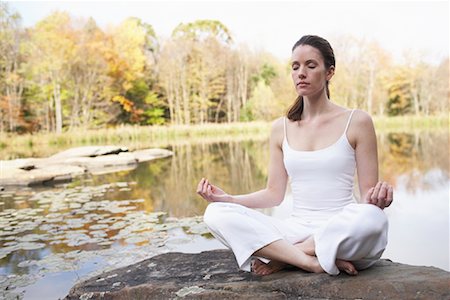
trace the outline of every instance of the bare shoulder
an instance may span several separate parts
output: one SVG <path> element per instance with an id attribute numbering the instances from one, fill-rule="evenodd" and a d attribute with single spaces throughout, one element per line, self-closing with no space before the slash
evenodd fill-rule
<path id="1" fill-rule="evenodd" d="M 284 126 L 285 118 L 284 116 L 278 118 L 272 122 L 271 129 L 270 139 L 275 142 L 281 146 L 281 143 L 284 136 Z"/>
<path id="2" fill-rule="evenodd" d="M 352 120 L 353 126 L 354 127 L 358 128 L 360 130 L 372 130 L 374 127 L 372 117 L 366 112 L 362 110 L 358 109 L 356 109 L 353 114 Z"/>
<path id="3" fill-rule="evenodd" d="M 363 144 L 368 141 L 372 141 L 376 139 L 374 127 L 372 119 L 370 115 L 366 112 L 362 110 L 356 109 L 353 114 L 352 118 L 347 134 L 350 144 L 355 150 L 359 144 Z"/>

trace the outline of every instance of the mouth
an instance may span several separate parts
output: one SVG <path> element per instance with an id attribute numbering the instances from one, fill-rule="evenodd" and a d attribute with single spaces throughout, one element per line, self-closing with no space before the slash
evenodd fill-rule
<path id="1" fill-rule="evenodd" d="M 300 82 L 296 84 L 298 85 L 296 86 L 304 87 L 309 85 L 309 83 L 305 82 Z"/>

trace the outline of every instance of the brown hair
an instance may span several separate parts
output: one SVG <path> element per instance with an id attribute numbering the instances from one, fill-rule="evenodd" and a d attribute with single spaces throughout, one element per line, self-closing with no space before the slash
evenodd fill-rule
<path id="1" fill-rule="evenodd" d="M 313 47 L 319 50 L 324 60 L 325 69 L 329 69 L 331 66 L 335 67 L 335 59 L 333 50 L 331 46 L 327 40 L 318 36 L 314 35 L 305 35 L 293 45 L 292 52 L 299 46 L 304 45 L 308 45 Z M 298 96 L 293 105 L 289 109 L 287 113 L 287 118 L 293 121 L 298 121 L 301 119 L 301 115 L 303 111 L 303 96 Z M 326 92 L 328 97 L 330 97 L 329 86 L 328 88 L 329 83 L 327 80 L 326 85 Z"/>

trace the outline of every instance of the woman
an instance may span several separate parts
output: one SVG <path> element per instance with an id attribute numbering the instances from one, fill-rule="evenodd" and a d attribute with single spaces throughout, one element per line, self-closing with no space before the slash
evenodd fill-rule
<path id="1" fill-rule="evenodd" d="M 378 167 L 376 137 L 371 116 L 360 110 L 350 110 L 332 103 L 329 99 L 330 95 L 328 85 L 335 72 L 335 60 L 332 48 L 326 40 L 317 36 L 303 36 L 294 46 L 292 52 L 292 77 L 298 97 L 285 117 L 277 119 L 272 126 L 270 138 L 270 157 L 267 187 L 260 191 L 243 195 L 230 195 L 204 178 L 198 184 L 197 193 L 212 203 L 206 208 L 204 220 L 215 237 L 233 251 L 240 268 L 249 271 L 251 266 L 255 274 L 266 275 L 277 271 L 289 264 L 310 272 L 325 272 L 336 276 L 340 270 L 352 275 L 372 265 L 381 257 L 387 242 L 387 219 L 382 209 L 392 204 L 393 188 L 385 182 L 378 182 Z M 276 219 L 253 209 L 272 207 L 280 204 L 284 197 L 289 176 L 293 198 L 293 209 L 291 217 L 285 220 Z M 356 203 L 353 197 L 353 185 L 356 168 L 362 203 Z"/>

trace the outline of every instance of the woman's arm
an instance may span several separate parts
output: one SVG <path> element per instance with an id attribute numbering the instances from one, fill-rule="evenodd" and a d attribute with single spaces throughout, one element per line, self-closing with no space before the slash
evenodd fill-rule
<path id="1" fill-rule="evenodd" d="M 377 143 L 375 131 L 372 119 L 368 114 L 359 110 L 354 112 L 354 115 L 351 128 L 353 128 L 352 133 L 354 135 L 355 147 L 356 163 L 360 193 L 362 201 L 376 205 L 382 209 L 390 205 L 393 199 L 393 188 L 387 182 L 378 181 L 378 164 Z"/>
<path id="2" fill-rule="evenodd" d="M 284 198 L 288 176 L 285 169 L 283 159 L 283 155 L 281 147 L 284 135 L 284 128 L 283 126 L 284 118 L 280 118 L 273 122 L 270 137 L 270 154 L 268 178 L 266 188 L 256 192 L 242 195 L 230 195 L 226 193 L 219 188 L 209 183 L 208 179 L 202 179 L 198 185 L 197 189 L 197 193 L 207 200 L 213 202 L 228 202 L 240 204 L 252 208 L 263 208 L 272 207 L 280 204 Z"/>

